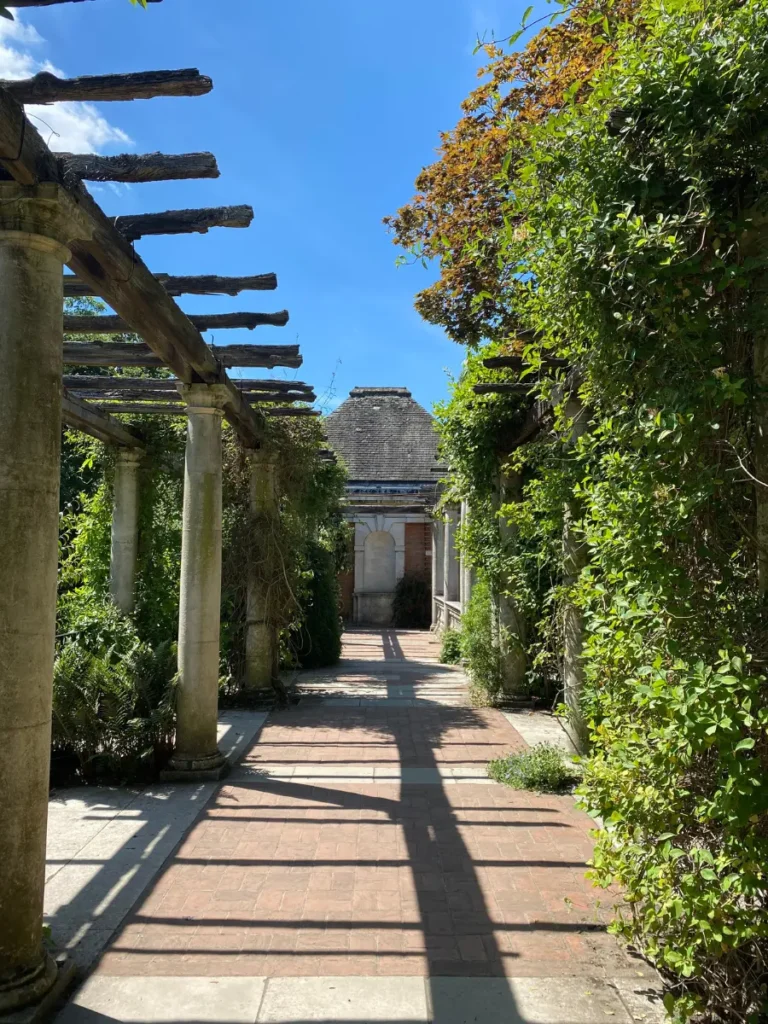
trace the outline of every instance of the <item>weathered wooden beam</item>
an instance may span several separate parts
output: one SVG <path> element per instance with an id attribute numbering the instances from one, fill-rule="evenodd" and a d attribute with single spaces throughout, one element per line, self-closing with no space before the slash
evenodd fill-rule
<path id="1" fill-rule="evenodd" d="M 481 383 L 473 385 L 472 390 L 475 394 L 481 395 L 492 394 L 525 395 L 530 392 L 534 383 L 502 382 L 492 383 L 488 383 Z"/>
<path id="2" fill-rule="evenodd" d="M 138 344 L 102 342 L 68 342 L 64 343 L 64 364 L 72 366 L 115 367 L 159 367 L 165 364 L 145 343 Z M 283 367 L 298 368 L 303 362 L 298 345 L 243 345 L 210 346 L 211 351 L 222 367 L 259 367 L 270 368 Z"/>
<path id="3" fill-rule="evenodd" d="M 116 402 L 114 403 L 93 403 L 95 408 L 114 414 L 149 415 L 185 415 L 186 409 L 183 404 L 172 402 L 155 403 L 143 402 Z M 318 417 L 322 414 L 316 410 L 304 407 L 280 407 L 278 408 L 268 408 L 263 411 L 267 416 L 286 417 Z"/>
<path id="4" fill-rule="evenodd" d="M 72 387 L 70 392 L 75 396 L 100 402 L 147 401 L 158 403 L 174 403 L 177 399 L 173 392 L 148 390 L 143 388 L 91 389 Z M 239 397 L 245 404 L 254 405 L 262 403 L 284 403 L 294 402 L 311 403 L 316 401 L 316 395 L 310 391 L 290 392 L 282 391 L 270 392 L 238 390 Z"/>
<path id="5" fill-rule="evenodd" d="M 286 310 L 273 313 L 257 313 L 245 312 L 225 314 L 197 315 L 189 313 L 188 318 L 199 331 L 218 329 L 234 329 L 243 328 L 251 330 L 258 326 L 285 326 L 289 319 L 289 314 Z M 119 316 L 92 316 L 64 315 L 64 334 L 118 334 L 130 332 L 132 327 Z"/>
<path id="6" fill-rule="evenodd" d="M 182 234 L 187 233 L 206 233 L 212 227 L 248 228 L 253 220 L 253 208 L 245 205 L 208 208 L 176 210 L 147 214 L 119 216 L 113 219 L 114 227 L 129 241 L 135 241 L 145 236 Z"/>
<path id="7" fill-rule="evenodd" d="M 196 328 L 153 276 L 129 243 L 116 231 L 113 221 L 105 215 L 82 184 L 66 182 L 58 162 L 43 141 L 34 125 L 26 119 L 22 107 L 4 89 L 0 89 L 0 164 L 16 182 L 25 185 L 48 183 L 58 186 L 76 203 L 89 222 L 91 238 L 70 240 L 69 268 L 109 304 L 181 380 L 224 384 L 230 396 L 223 411 L 246 447 L 258 447 L 263 432 L 261 421 L 227 377 Z M 0 198 L 4 184 L 0 181 Z"/>
<path id="8" fill-rule="evenodd" d="M 25 8 L 51 6 L 69 2 L 83 2 L 83 0 L 11 0 L 11 2 L 4 2 L 3 6 L 15 8 Z M 162 2 L 162 0 L 146 0 L 147 3 L 157 3 Z"/>
<path id="9" fill-rule="evenodd" d="M 80 154 L 64 153 L 59 155 L 66 175 L 73 175 L 82 180 L 101 182 L 108 181 L 114 182 L 137 183 L 171 180 L 218 178 L 220 174 L 215 156 L 209 152 L 178 154 L 165 154 L 157 152 L 148 154 L 123 154 L 112 156 L 101 156 L 94 154 Z"/>
<path id="10" fill-rule="evenodd" d="M 318 417 L 321 415 L 320 411 L 309 408 L 301 407 L 288 407 L 284 408 L 276 408 L 264 410 L 267 416 L 286 417 Z"/>
<path id="11" fill-rule="evenodd" d="M 274 273 L 234 277 L 211 275 L 173 276 L 165 274 L 154 275 L 169 295 L 176 296 L 188 294 L 225 295 L 235 296 L 243 291 L 256 290 L 273 290 L 277 288 L 277 277 Z M 74 275 L 64 275 L 64 297 L 80 297 L 94 295 L 93 289 Z"/>
<path id="12" fill-rule="evenodd" d="M 108 414 L 65 391 L 62 396 L 62 420 L 65 425 L 94 437 L 106 443 L 126 447 L 143 448 L 142 440 L 120 422 L 113 419 Z"/>
<path id="13" fill-rule="evenodd" d="M 520 356 L 505 356 L 489 357 L 483 360 L 483 366 L 490 369 L 507 368 L 520 371 L 531 365 Z M 566 368 L 570 365 L 568 360 L 562 358 L 546 356 L 542 358 L 542 366 L 546 368 Z"/>
<path id="14" fill-rule="evenodd" d="M 177 381 L 171 378 L 127 377 L 113 377 L 94 375 L 64 375 L 64 386 L 75 391 L 106 391 L 115 392 L 126 391 L 165 392 L 174 396 L 178 394 Z M 296 393 L 311 392 L 312 386 L 303 382 L 294 381 L 245 379 L 233 379 L 231 382 L 238 390 L 246 392 L 266 391 L 288 393 Z"/>
<path id="15" fill-rule="evenodd" d="M 214 87 L 211 78 L 203 75 L 196 69 L 177 70 L 86 76 L 70 79 L 63 79 L 49 72 L 41 72 L 29 79 L 11 80 L 0 80 L 0 87 L 5 88 L 20 104 L 48 104 L 60 101 L 123 101 L 161 97 L 187 97 L 205 95 Z"/>
<path id="16" fill-rule="evenodd" d="M 103 411 L 107 411 L 112 414 L 141 414 L 186 415 L 186 406 L 180 402 L 146 402 L 136 401 L 130 402 L 126 401 L 106 403 L 100 400 L 88 403 Z"/>

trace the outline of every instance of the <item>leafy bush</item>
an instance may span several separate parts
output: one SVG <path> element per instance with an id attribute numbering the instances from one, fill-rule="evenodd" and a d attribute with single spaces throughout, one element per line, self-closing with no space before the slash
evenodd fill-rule
<path id="1" fill-rule="evenodd" d="M 427 629 L 431 622 L 431 592 L 429 584 L 420 576 L 412 574 L 405 574 L 398 580 L 394 594 L 392 609 L 392 622 L 395 627 L 410 629 Z"/>
<path id="2" fill-rule="evenodd" d="M 334 554 L 319 544 L 312 544 L 308 553 L 311 575 L 308 590 L 301 600 L 301 623 L 295 643 L 295 654 L 302 668 L 318 668 L 337 664 L 341 654 L 341 637 L 343 628 L 339 608 L 339 592 Z"/>
<path id="3" fill-rule="evenodd" d="M 516 789 L 547 793 L 555 793 L 562 792 L 571 788 L 579 776 L 573 765 L 567 761 L 563 753 L 559 748 L 542 743 L 521 754 L 511 754 L 504 758 L 489 761 L 488 774 L 490 778 Z"/>
<path id="4" fill-rule="evenodd" d="M 490 588 L 486 580 L 481 577 L 474 586 L 467 609 L 462 617 L 462 653 L 467 665 L 467 669 L 472 685 L 483 693 L 487 699 L 492 700 L 501 691 L 502 683 L 500 652 L 493 634 L 493 611 Z"/>
<path id="5" fill-rule="evenodd" d="M 457 630 L 447 629 L 442 633 L 441 642 L 441 647 L 439 659 L 442 664 L 459 664 L 462 658 L 462 636 L 461 632 Z"/>
<path id="6" fill-rule="evenodd" d="M 81 778 L 90 781 L 98 778 L 125 781 L 151 777 L 162 767 L 171 750 L 174 725 L 174 703 L 173 682 L 176 670 L 175 646 L 168 642 L 153 649 L 141 641 L 129 620 L 122 618 L 109 601 L 100 605 L 90 601 L 79 619 L 73 620 L 58 649 L 54 669 L 52 741 L 54 756 L 75 755 Z"/>

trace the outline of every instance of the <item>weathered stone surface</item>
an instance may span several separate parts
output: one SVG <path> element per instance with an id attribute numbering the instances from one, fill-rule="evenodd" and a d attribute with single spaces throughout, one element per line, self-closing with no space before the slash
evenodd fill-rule
<path id="1" fill-rule="evenodd" d="M 84 228 L 76 209 L 56 186 L 25 187 L 0 182 L 0 375 L 0 562 L 3 574 L 0 601 L 0 860 L 0 1013 L 39 999 L 56 980 L 56 969 L 42 950 L 42 922 L 56 598 L 62 355 L 62 265 L 68 254 L 65 243 Z"/>
<path id="2" fill-rule="evenodd" d="M 216 732 L 218 693 L 221 580 L 222 485 L 221 425 L 227 389 L 218 385 L 180 385 L 179 390 L 187 406 L 188 424 L 185 464 L 182 541 L 181 586 L 178 643 L 179 682 L 177 692 L 177 726 L 175 752 L 168 767 L 172 772 L 189 772 L 191 777 L 219 770 L 225 762 L 217 747 Z"/>

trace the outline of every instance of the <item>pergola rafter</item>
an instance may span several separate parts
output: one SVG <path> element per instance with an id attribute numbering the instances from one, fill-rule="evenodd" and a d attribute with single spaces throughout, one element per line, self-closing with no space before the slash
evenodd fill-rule
<path id="1" fill-rule="evenodd" d="M 222 295 L 234 296 L 244 291 L 273 290 L 277 288 L 277 278 L 274 272 L 247 276 L 194 275 L 176 276 L 162 273 L 154 275 L 169 295 L 176 296 L 185 294 Z M 92 296 L 96 294 L 92 288 L 74 275 L 70 274 L 64 276 L 64 297 L 77 297 Z"/>
<path id="2" fill-rule="evenodd" d="M 163 361 L 145 344 L 98 341 L 82 342 L 64 341 L 64 364 L 71 366 L 106 367 L 135 367 L 152 368 L 164 366 Z M 298 368 L 303 364 L 298 345 L 262 345 L 236 344 L 225 346 L 210 345 L 212 353 L 222 367 L 228 368 L 236 367 L 257 367 L 272 368 L 279 367 Z"/>

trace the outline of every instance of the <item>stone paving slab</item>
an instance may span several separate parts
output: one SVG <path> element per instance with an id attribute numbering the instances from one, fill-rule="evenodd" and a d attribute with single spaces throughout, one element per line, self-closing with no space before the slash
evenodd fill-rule
<path id="1" fill-rule="evenodd" d="M 245 1024 L 308 1024 L 312 1022 L 355 1024 L 595 1024 L 605 1019 L 624 1024 L 634 1021 L 659 1024 L 664 1020 L 659 1001 L 621 981 L 624 991 L 614 983 L 586 977 L 577 980 L 556 978 L 513 978 L 507 979 L 386 977 L 279 978 L 97 977 L 88 980 L 57 1019 L 56 1024 L 107 1024 L 118 1021 L 128 1024 Z"/>
<path id="2" fill-rule="evenodd" d="M 216 782 L 187 785 L 160 784 L 142 787 L 83 787 L 54 791 L 49 804 L 48 836 L 44 914 L 56 947 L 67 951 L 81 969 L 95 960 L 129 910 L 161 867 L 216 789 Z M 220 716 L 219 747 L 231 762 L 235 761 L 251 743 L 268 715 L 262 712 L 227 711 Z"/>

